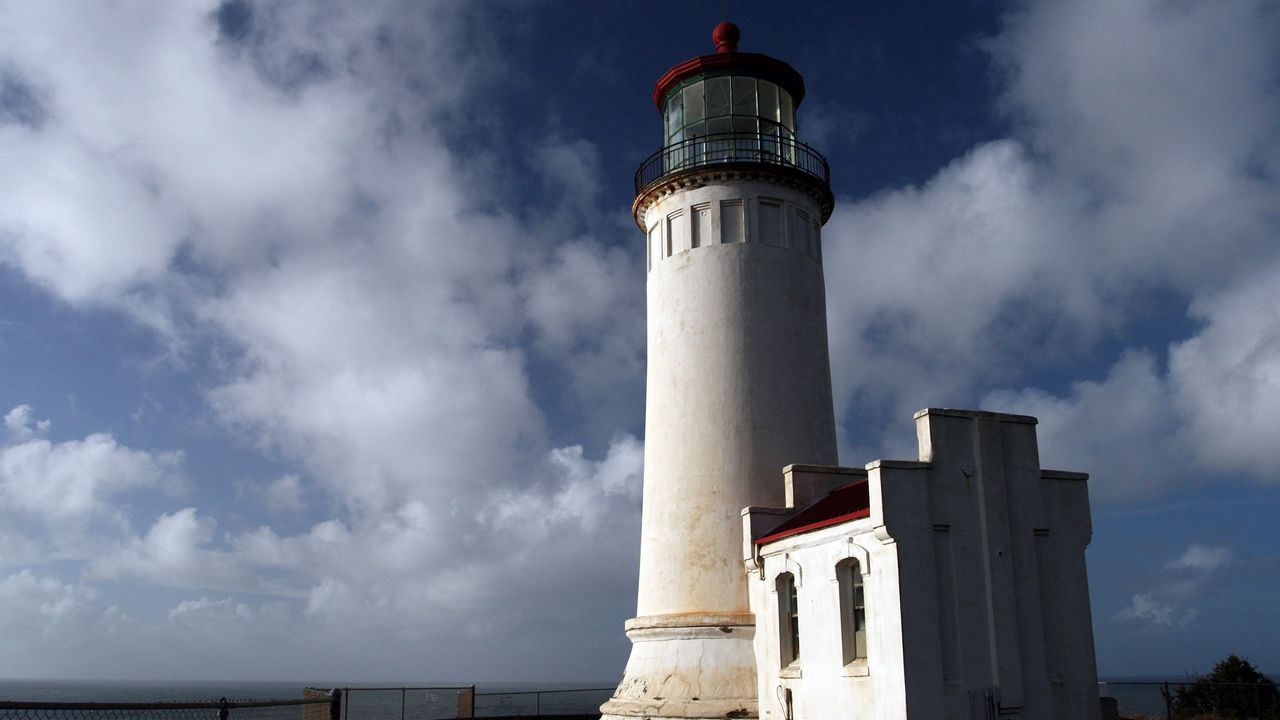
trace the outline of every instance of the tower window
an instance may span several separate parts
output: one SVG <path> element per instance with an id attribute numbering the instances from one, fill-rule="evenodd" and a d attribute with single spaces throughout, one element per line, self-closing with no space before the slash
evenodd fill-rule
<path id="1" fill-rule="evenodd" d="M 690 244 L 693 249 L 711 244 L 712 229 L 711 224 L 711 205 L 707 203 L 692 207 L 693 216 L 692 220 Z"/>
<path id="2" fill-rule="evenodd" d="M 785 667 L 798 661 L 800 656 L 800 646 L 798 600 L 794 576 L 790 573 L 782 573 L 776 579 L 776 592 L 778 600 L 779 624 L 779 652 L 782 666 Z"/>
<path id="3" fill-rule="evenodd" d="M 780 246 L 784 245 L 783 207 L 780 201 L 761 199 L 757 206 L 758 222 L 758 237 L 762 244 Z"/>
<path id="4" fill-rule="evenodd" d="M 661 233 L 661 223 L 655 223 L 650 229 L 648 235 L 649 255 L 649 269 L 651 270 L 654 263 L 662 258 Z"/>
<path id="5" fill-rule="evenodd" d="M 867 647 L 864 582 L 859 562 L 855 559 L 848 559 L 838 564 L 836 569 L 839 587 L 841 618 L 841 629 L 844 663 L 848 664 L 857 661 L 864 661 L 867 657 Z"/>
<path id="6" fill-rule="evenodd" d="M 676 211 L 668 216 L 667 220 L 665 257 L 669 257 L 674 254 L 688 249 L 689 222 L 682 211 Z"/>
<path id="7" fill-rule="evenodd" d="M 721 243 L 738 243 L 745 242 L 744 213 L 744 206 L 741 200 L 726 201 L 721 202 L 720 206 L 721 218 Z"/>

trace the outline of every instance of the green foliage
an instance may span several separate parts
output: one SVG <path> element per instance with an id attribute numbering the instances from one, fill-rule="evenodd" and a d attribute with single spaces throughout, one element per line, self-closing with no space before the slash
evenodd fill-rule
<path id="1" fill-rule="evenodd" d="M 1275 684 L 1247 661 L 1233 654 L 1221 661 L 1206 675 L 1196 676 L 1191 684 L 1178 688 L 1172 700 L 1173 716 L 1176 720 L 1280 720 L 1280 695 Z"/>

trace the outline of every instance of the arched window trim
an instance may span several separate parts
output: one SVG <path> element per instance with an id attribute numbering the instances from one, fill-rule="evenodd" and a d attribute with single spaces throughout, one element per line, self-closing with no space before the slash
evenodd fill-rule
<path id="1" fill-rule="evenodd" d="M 778 623 L 778 643 L 780 664 L 782 668 L 798 666 L 800 659 L 799 611 L 798 586 L 795 576 L 791 571 L 778 573 L 775 579 L 775 594 L 777 599 Z"/>
<path id="2" fill-rule="evenodd" d="M 838 583 L 840 610 L 840 622 L 843 663 L 847 666 L 867 663 L 868 657 L 866 610 L 866 586 L 868 578 L 865 562 L 858 557 L 850 556 L 836 563 L 836 574 Z"/>

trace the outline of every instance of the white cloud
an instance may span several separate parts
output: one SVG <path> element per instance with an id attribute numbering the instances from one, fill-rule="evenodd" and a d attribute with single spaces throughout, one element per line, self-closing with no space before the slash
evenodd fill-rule
<path id="1" fill-rule="evenodd" d="M 253 613 L 248 606 L 242 603 L 233 603 L 230 598 L 216 601 L 212 601 L 207 598 L 203 597 L 198 600 L 184 600 L 168 612 L 169 621 L 180 620 L 206 613 L 210 611 L 221 612 L 244 618 L 250 617 Z"/>
<path id="2" fill-rule="evenodd" d="M 47 522 L 64 523 L 111 511 L 113 497 L 129 490 L 153 488 L 175 491 L 184 485 L 182 472 L 183 454 L 177 451 L 154 453 L 120 446 L 110 434 L 94 433 L 83 439 L 55 443 L 40 437 L 49 427 L 48 420 L 31 425 L 29 406 L 22 405 L 10 411 L 4 418 L 11 437 L 18 441 L 0 446 L 0 497 L 9 509 L 32 514 Z"/>
<path id="3" fill-rule="evenodd" d="M 1192 609 L 1177 610 L 1172 605 L 1156 601 L 1148 594 L 1139 593 L 1132 596 L 1130 604 L 1114 615 L 1112 619 L 1116 621 L 1138 621 L 1166 627 L 1184 626 L 1195 620 L 1198 614 L 1198 610 Z"/>
<path id="4" fill-rule="evenodd" d="M 1235 559 L 1235 554 L 1229 546 L 1207 546 L 1202 544 L 1194 543 L 1188 546 L 1184 554 L 1178 558 L 1167 563 L 1164 567 L 1175 570 L 1188 570 L 1203 573 L 1211 573 L 1233 563 Z"/>
<path id="5" fill-rule="evenodd" d="M 36 575 L 27 569 L 0 579 L 0 626 L 6 634 L 34 632 L 42 636 L 56 631 L 64 624 L 78 625 L 85 619 L 91 608 L 96 596 L 92 589 L 65 584 L 52 577 Z"/>
<path id="6" fill-rule="evenodd" d="M 306 492 L 300 477 L 296 474 L 288 473 L 266 483 L 259 484 L 244 482 L 236 483 L 236 493 L 238 498 L 261 503 L 272 513 L 300 513 L 309 506 L 305 496 Z"/>
<path id="7" fill-rule="evenodd" d="M 1228 546 L 1190 543 L 1182 555 L 1165 563 L 1159 579 L 1147 592 L 1134 594 L 1129 605 L 1117 612 L 1111 619 L 1117 622 L 1133 621 L 1152 626 L 1161 626 L 1167 628 L 1186 626 L 1199 616 L 1199 609 L 1189 605 L 1202 603 L 1213 594 L 1211 581 L 1219 571 L 1235 562 L 1235 552 Z"/>
<path id="8" fill-rule="evenodd" d="M 1127 352 L 1101 381 L 1081 381 L 1073 384 L 1069 395 L 1060 398 L 1036 389 L 991 392 L 980 403 L 982 407 L 1032 415 L 1041 420 L 1038 429 L 1042 466 L 1063 469 L 1084 469 L 1091 472 L 1090 497 L 1107 501 L 1140 497 L 1154 489 L 1190 483 L 1198 474 L 1185 447 L 1179 441 L 1181 421 L 1165 381 L 1151 355 L 1144 352 Z"/>
<path id="9" fill-rule="evenodd" d="M 248 567 L 241 566 L 231 554 L 211 547 L 217 522 L 212 518 L 199 516 L 193 508 L 188 507 L 159 517 L 144 536 L 130 538 L 104 550 L 87 564 L 86 575 L 96 579 L 134 579 L 161 586 L 259 590 L 263 582 L 250 576 Z M 285 592 L 277 587 L 275 592 Z"/>
<path id="10" fill-rule="evenodd" d="M 1219 292 L 1207 292 L 1192 304 L 1191 313 L 1205 324 L 1197 336 L 1175 345 L 1170 349 L 1170 375 L 1177 404 L 1189 420 L 1183 441 L 1196 450 L 1204 466 L 1220 472 L 1243 471 L 1269 482 L 1278 481 L 1274 469 L 1280 465 L 1280 445 L 1270 440 L 1269 428 L 1280 427 L 1280 291 L 1280 264 L 1274 264 L 1240 280 Z"/>
<path id="11" fill-rule="evenodd" d="M 1280 102 L 1272 91 L 1278 78 L 1276 16 L 1258 3 L 1089 2 L 1029 3 L 1008 16 L 1005 30 L 988 45 L 1006 83 L 1003 104 L 1016 129 L 1013 138 L 979 145 L 919 188 L 902 188 L 838 208 L 827 229 L 828 286 L 838 413 L 866 446 L 886 429 L 868 418 L 901 417 L 925 405 L 972 404 L 1041 415 L 1042 449 L 1051 464 L 1093 472 L 1092 494 L 1105 500 L 1159 493 L 1192 479 L 1237 472 L 1268 482 L 1278 458 L 1258 429 L 1275 425 L 1280 389 L 1280 346 L 1274 288 L 1280 277 L 1280 227 L 1273 210 L 1280 198 Z M 1150 322 L 1166 325 L 1185 308 L 1202 326 L 1167 347 L 1125 347 L 1130 335 Z M 1077 379 L 1066 392 L 1026 385 L 1071 371 L 1103 347 L 1116 347 L 1114 365 L 1093 380 Z M 1151 292 L 1156 289 L 1173 308 L 1152 308 Z"/>
<path id="12" fill-rule="evenodd" d="M 4 416 L 4 424 L 7 437 L 10 443 L 24 442 L 33 438 L 38 435 L 45 435 L 51 427 L 51 422 L 47 419 L 32 422 L 32 406 L 23 404 L 15 407 Z"/>

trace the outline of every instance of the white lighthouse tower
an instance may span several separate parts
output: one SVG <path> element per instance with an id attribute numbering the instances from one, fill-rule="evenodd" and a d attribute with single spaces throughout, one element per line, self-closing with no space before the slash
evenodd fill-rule
<path id="1" fill-rule="evenodd" d="M 637 171 L 633 216 L 647 239 L 647 325 L 648 355 L 643 522 L 637 614 L 625 627 L 634 645 L 622 682 L 602 711 L 606 717 L 716 718 L 757 716 L 757 678 L 753 641 L 755 629 L 742 557 L 742 508 L 785 505 L 779 475 L 786 464 L 836 465 L 837 455 L 828 352 L 820 228 L 833 210 L 828 168 L 822 156 L 797 139 L 796 109 L 804 97 L 804 80 L 790 65 L 771 57 L 737 51 L 738 29 L 726 21 L 713 30 L 716 53 L 693 58 L 670 69 L 657 83 L 653 99 L 664 121 L 662 147 Z"/>

